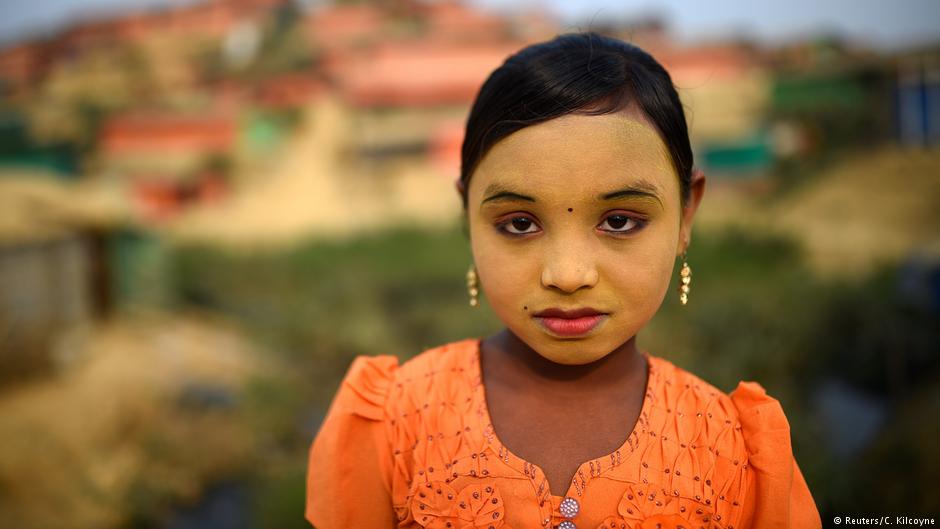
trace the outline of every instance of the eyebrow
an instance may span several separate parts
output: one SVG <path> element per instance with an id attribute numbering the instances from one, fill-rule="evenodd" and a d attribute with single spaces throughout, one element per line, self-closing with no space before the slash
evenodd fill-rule
<path id="1" fill-rule="evenodd" d="M 618 190 L 600 195 L 598 198 L 602 200 L 611 200 L 628 197 L 652 198 L 658 202 L 663 206 L 658 187 L 654 184 L 646 180 L 638 180 L 628 186 Z"/>
<path id="2" fill-rule="evenodd" d="M 656 185 L 646 180 L 639 180 L 621 189 L 599 195 L 597 200 L 613 200 L 630 197 L 651 198 L 659 202 L 660 206 L 664 207 L 660 196 L 659 189 Z M 483 194 L 487 197 L 481 202 L 481 208 L 484 203 L 494 201 L 523 201 L 535 203 L 535 198 L 509 189 L 499 184 L 494 183 L 488 186 Z"/>
<path id="3" fill-rule="evenodd" d="M 491 201 L 521 201 L 536 202 L 535 198 L 513 191 L 498 184 L 491 184 L 486 189 L 484 193 L 486 197 L 481 203 L 481 205 Z"/>

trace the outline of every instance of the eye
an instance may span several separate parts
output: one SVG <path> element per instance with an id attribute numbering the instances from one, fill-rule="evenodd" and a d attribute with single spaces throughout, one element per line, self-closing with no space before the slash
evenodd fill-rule
<path id="1" fill-rule="evenodd" d="M 643 227 L 643 221 L 625 214 L 620 213 L 616 213 L 606 217 L 599 227 L 600 230 L 616 233 L 629 233 L 637 230 Z"/>
<path id="2" fill-rule="evenodd" d="M 507 220 L 496 225 L 499 230 L 511 235 L 522 235 L 539 232 L 539 229 L 534 220 L 526 216 L 515 216 Z"/>

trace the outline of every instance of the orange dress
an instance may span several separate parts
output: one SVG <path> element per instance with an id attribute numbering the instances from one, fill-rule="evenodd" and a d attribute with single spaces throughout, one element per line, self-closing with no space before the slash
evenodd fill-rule
<path id="1" fill-rule="evenodd" d="M 516 456 L 502 444 L 490 421 L 481 377 L 478 340 L 470 339 L 432 349 L 399 366 L 395 356 L 359 357 L 353 363 L 310 450 L 307 478 L 306 519 L 319 529 L 350 528 L 561 529 L 744 528 L 821 528 L 820 516 L 791 451 L 789 425 L 779 403 L 754 382 L 741 382 L 730 396 L 663 359 L 646 354 L 649 368 L 648 385 L 639 419 L 626 441 L 614 452 L 581 464 L 563 497 L 553 494 L 542 469 Z"/>

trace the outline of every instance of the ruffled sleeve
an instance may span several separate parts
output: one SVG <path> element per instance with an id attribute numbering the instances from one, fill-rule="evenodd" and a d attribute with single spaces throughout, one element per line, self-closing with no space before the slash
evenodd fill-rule
<path id="1" fill-rule="evenodd" d="M 821 528 L 821 520 L 811 494 L 792 453 L 789 425 L 779 401 L 767 395 L 765 389 L 755 382 L 741 382 L 730 396 L 738 412 L 749 460 L 748 477 L 750 491 L 745 500 L 742 528 L 799 529 Z"/>
<path id="2" fill-rule="evenodd" d="M 353 362 L 310 449 L 308 462 L 305 517 L 317 529 L 364 527 L 394 527 L 396 523 L 391 497 L 391 461 L 384 423 L 385 403 L 398 368 L 398 359 L 392 356 L 358 357 Z"/>

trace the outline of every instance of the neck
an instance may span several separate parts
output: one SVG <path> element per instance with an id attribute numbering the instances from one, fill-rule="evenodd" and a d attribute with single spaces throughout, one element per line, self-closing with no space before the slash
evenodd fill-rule
<path id="1" fill-rule="evenodd" d="M 585 388 L 604 389 L 623 385 L 636 377 L 645 378 L 646 361 L 637 349 L 635 336 L 631 338 L 605 356 L 591 363 L 580 365 L 571 365 L 559 364 L 546 359 L 506 328 L 500 332 L 484 340 L 483 344 L 490 357 L 498 356 L 495 363 L 499 364 L 505 376 L 520 376 L 536 382 L 538 386 L 555 391 L 571 388 L 581 392 Z"/>

